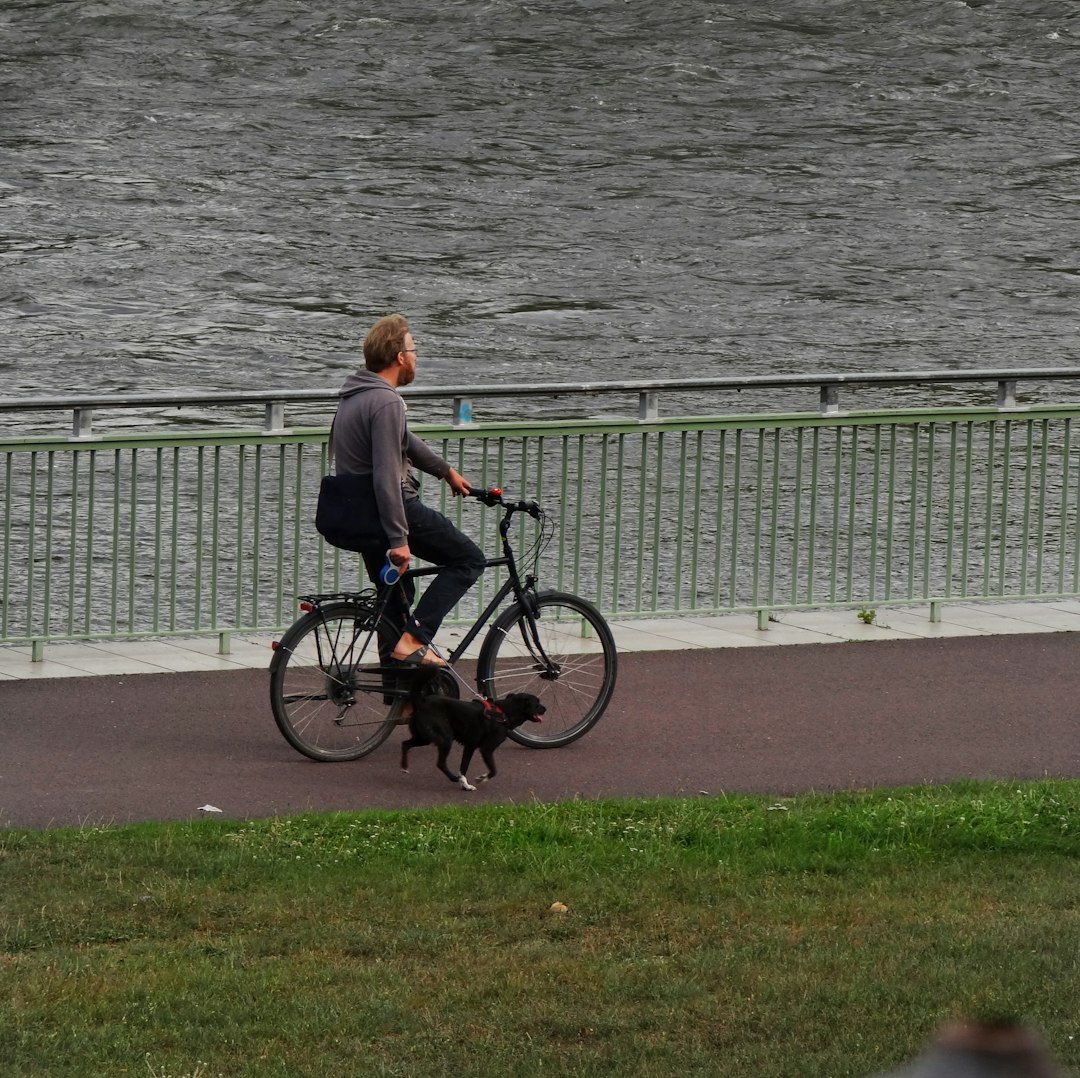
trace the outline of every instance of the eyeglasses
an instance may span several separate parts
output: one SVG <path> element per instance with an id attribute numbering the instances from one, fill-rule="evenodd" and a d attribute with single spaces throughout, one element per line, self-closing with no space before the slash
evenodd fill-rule
<path id="1" fill-rule="evenodd" d="M 414 348 L 408 348 L 400 350 L 404 353 L 416 353 L 418 349 Z"/>

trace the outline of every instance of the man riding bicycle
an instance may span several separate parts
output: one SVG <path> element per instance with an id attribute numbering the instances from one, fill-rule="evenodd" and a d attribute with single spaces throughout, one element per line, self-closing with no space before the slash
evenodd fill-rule
<path id="1" fill-rule="evenodd" d="M 337 460 L 337 474 L 370 477 L 370 489 L 365 483 L 360 508 L 372 523 L 372 544 L 360 550 L 370 579 L 377 584 L 387 557 L 403 573 L 414 555 L 441 568 L 411 613 L 409 609 L 416 591 L 409 577 L 395 591 L 386 613 L 401 634 L 389 657 L 412 665 L 443 664 L 430 645 L 443 620 L 483 571 L 486 559 L 479 547 L 442 514 L 421 503 L 418 482 L 412 466 L 447 482 L 455 497 L 469 493 L 470 484 L 447 462 L 408 429 L 405 402 L 397 391 L 415 380 L 417 348 L 405 317 L 398 313 L 377 320 L 362 342 L 366 369 L 350 375 L 343 385 L 331 432 L 331 453 Z"/>

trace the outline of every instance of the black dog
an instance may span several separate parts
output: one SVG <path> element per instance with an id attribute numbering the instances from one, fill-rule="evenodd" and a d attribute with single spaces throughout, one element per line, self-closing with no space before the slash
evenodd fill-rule
<path id="1" fill-rule="evenodd" d="M 546 709 L 533 694 L 514 693 L 501 700 L 484 700 L 464 701 L 440 695 L 421 695 L 420 686 L 414 686 L 410 699 L 414 710 L 408 722 L 412 737 L 402 743 L 401 769 L 408 772 L 408 753 L 411 748 L 432 744 L 437 746 L 437 766 L 451 781 L 459 784 L 465 790 L 476 790 L 465 776 L 474 752 L 479 750 L 488 770 L 477 781 L 483 782 L 496 776 L 494 753 L 512 730 L 527 721 L 539 722 Z M 447 758 L 455 740 L 464 746 L 459 774 L 455 774 L 447 767 Z"/>

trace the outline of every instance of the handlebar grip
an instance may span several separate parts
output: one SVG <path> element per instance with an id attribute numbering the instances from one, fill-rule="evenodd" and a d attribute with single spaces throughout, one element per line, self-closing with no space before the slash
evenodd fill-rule
<path id="1" fill-rule="evenodd" d="M 536 519 L 540 519 L 543 513 L 539 504 L 534 500 L 507 501 L 503 496 L 503 491 L 497 487 L 487 489 L 470 487 L 469 494 L 489 507 L 501 506 L 510 510 L 525 512 Z"/>
<path id="2" fill-rule="evenodd" d="M 493 507 L 504 504 L 502 497 L 502 492 L 500 488 L 493 488 L 489 489 L 470 487 L 469 494 L 488 506 Z"/>

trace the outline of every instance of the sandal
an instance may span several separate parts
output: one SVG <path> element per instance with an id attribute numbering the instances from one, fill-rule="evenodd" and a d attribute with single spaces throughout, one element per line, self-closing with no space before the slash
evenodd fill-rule
<path id="1" fill-rule="evenodd" d="M 392 660 L 405 665 L 418 667 L 423 666 L 446 666 L 445 661 L 438 657 L 429 657 L 431 650 L 429 645 L 425 645 L 405 656 L 391 655 Z"/>

